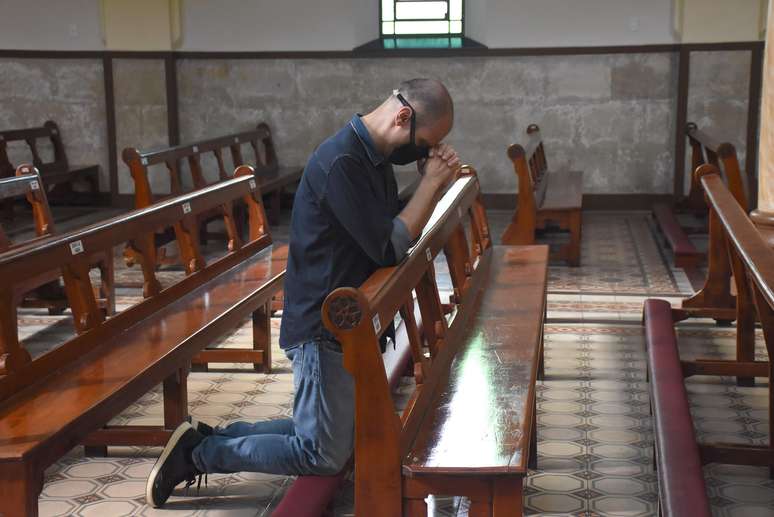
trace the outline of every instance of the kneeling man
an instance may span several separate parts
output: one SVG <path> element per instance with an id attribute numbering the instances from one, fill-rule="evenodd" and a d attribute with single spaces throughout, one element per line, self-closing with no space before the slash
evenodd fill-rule
<path id="1" fill-rule="evenodd" d="M 354 381 L 343 365 L 341 347 L 321 322 L 321 307 L 327 294 L 342 286 L 360 286 L 376 269 L 397 264 L 420 234 L 447 184 L 452 181 L 461 164 L 453 149 L 442 142 L 453 126 L 453 102 L 444 84 L 432 79 L 412 79 L 401 84 L 380 106 L 365 116 L 357 115 L 313 152 L 306 166 L 294 199 L 280 336 L 280 344 L 292 364 L 295 390 L 293 418 L 252 423 L 238 422 L 217 429 L 191 419 L 177 428 L 150 473 L 146 489 L 147 502 L 156 507 L 163 505 L 177 485 L 185 480 L 189 487 L 200 474 L 248 471 L 285 475 L 336 475 L 345 465 L 353 452 L 354 428 Z M 422 177 L 416 192 L 404 208 L 400 206 L 392 164 L 407 164 L 416 161 Z"/>

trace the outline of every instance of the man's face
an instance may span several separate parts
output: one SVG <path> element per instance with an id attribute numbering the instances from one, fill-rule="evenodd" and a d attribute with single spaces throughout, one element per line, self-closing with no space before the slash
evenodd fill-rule
<path id="1" fill-rule="evenodd" d="M 452 122 L 451 117 L 447 115 L 441 119 L 431 124 L 422 124 L 417 126 L 415 133 L 416 146 L 432 147 L 440 143 L 448 134 L 452 128 Z"/>

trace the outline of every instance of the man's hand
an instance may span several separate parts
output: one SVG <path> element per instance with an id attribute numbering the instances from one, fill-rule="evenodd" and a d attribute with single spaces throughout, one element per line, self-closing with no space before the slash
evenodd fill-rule
<path id="1" fill-rule="evenodd" d="M 451 146 L 442 143 L 430 149 L 429 156 L 423 165 L 424 175 L 429 179 L 433 181 L 437 188 L 443 188 L 455 179 L 460 167 L 460 161 L 458 155 Z"/>
<path id="2" fill-rule="evenodd" d="M 449 145 L 444 143 L 440 143 L 429 150 L 429 157 L 440 157 L 444 161 L 445 161 L 450 168 L 455 169 L 459 168 L 461 164 L 457 152 Z"/>
<path id="3" fill-rule="evenodd" d="M 461 167 L 459 158 L 453 148 L 445 144 L 438 144 L 430 149 L 428 158 L 417 163 L 422 179 L 415 193 L 399 216 L 406 226 L 412 239 L 418 237 L 429 218 L 441 194 L 446 186 L 456 179 Z"/>

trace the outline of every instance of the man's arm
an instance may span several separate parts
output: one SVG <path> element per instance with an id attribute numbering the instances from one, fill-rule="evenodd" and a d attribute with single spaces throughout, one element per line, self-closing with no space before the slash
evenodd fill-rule
<path id="1" fill-rule="evenodd" d="M 452 148 L 444 144 L 440 144 L 432 149 L 430 155 L 424 165 L 424 173 L 415 193 L 398 217 L 404 224 L 407 230 L 411 241 L 415 240 L 422 232 L 443 192 L 444 187 L 453 180 L 459 168 L 459 160 L 456 153 Z"/>

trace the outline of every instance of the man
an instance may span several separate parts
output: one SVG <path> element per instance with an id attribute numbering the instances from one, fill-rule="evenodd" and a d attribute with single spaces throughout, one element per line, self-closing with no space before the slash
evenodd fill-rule
<path id="1" fill-rule="evenodd" d="M 284 286 L 285 301 L 279 343 L 292 363 L 295 392 L 293 418 L 252 423 L 238 422 L 216 429 L 191 419 L 177 428 L 151 471 L 146 488 L 147 501 L 155 507 L 163 505 L 177 484 L 187 480 L 189 487 L 201 473 L 252 471 L 286 475 L 323 475 L 339 473 L 352 454 L 354 435 L 354 381 L 342 363 L 341 347 L 321 323 L 321 306 L 328 293 L 341 286 L 359 286 L 378 268 L 397 264 L 421 232 L 446 185 L 452 181 L 460 165 L 455 150 L 441 142 L 453 126 L 453 102 L 447 90 L 438 80 L 414 79 L 405 82 L 375 110 L 365 116 L 355 115 L 341 130 L 321 144 L 310 157 L 295 196 L 291 225 L 289 253 Z M 412 199 L 401 209 L 397 195 L 397 186 L 391 164 L 406 164 L 416 161 L 422 178 Z"/>

